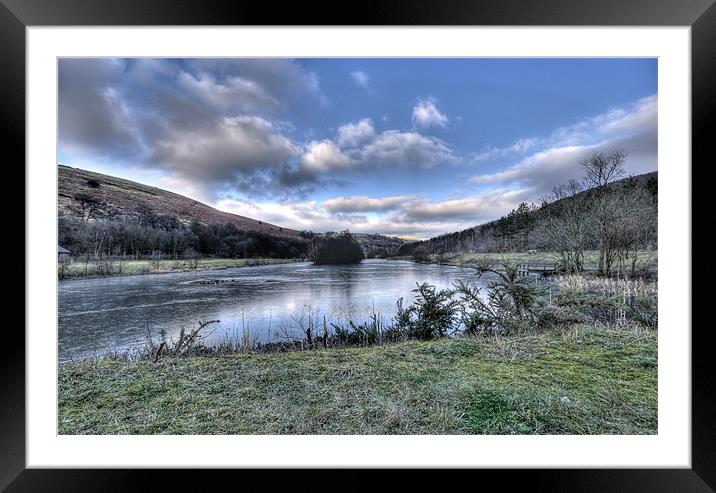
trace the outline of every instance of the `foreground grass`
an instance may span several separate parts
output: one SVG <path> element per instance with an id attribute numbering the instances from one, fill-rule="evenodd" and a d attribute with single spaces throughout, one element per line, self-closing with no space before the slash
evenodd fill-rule
<path id="1" fill-rule="evenodd" d="M 497 339 L 448 339 L 362 348 L 322 350 L 277 354 L 244 354 L 220 357 L 198 357 L 148 362 L 95 361 L 62 365 L 59 371 L 59 434 L 548 434 L 657 434 L 657 333 L 578 328 L 568 334 L 537 335 Z"/>
<path id="2" fill-rule="evenodd" d="M 59 277 L 64 279 L 150 274 L 180 272 L 215 270 L 240 267 L 297 262 L 301 259 L 252 258 L 248 259 L 208 258 L 206 259 L 197 259 L 195 267 L 189 260 L 161 260 L 157 261 L 147 260 L 118 260 L 111 262 L 111 272 L 101 271 L 102 265 L 92 261 L 86 262 L 79 259 L 65 265 Z"/>

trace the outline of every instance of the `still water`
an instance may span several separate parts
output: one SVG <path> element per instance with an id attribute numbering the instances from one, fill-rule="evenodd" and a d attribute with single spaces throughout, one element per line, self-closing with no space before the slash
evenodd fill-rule
<path id="1" fill-rule="evenodd" d="M 189 330 L 200 320 L 220 320 L 206 341 L 211 342 L 248 333 L 251 338 L 266 342 L 300 336 L 299 321 L 307 322 L 308 315 L 339 323 L 349 320 L 359 323 L 366 321 L 375 311 L 388 323 L 394 313 L 396 300 L 402 296 L 407 304 L 414 299 L 416 283 L 428 282 L 440 288 L 447 288 L 457 279 L 478 280 L 472 269 L 387 260 L 365 260 L 358 264 L 319 266 L 308 263 L 293 263 L 211 271 L 63 281 L 59 282 L 59 360 L 65 361 L 99 355 L 111 350 L 130 350 L 146 343 L 148 335 L 157 340 L 162 329 L 170 336 L 176 335 L 183 325 Z"/>

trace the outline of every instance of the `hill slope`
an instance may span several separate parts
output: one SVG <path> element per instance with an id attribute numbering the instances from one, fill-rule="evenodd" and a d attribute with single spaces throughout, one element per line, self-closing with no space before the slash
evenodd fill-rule
<path id="1" fill-rule="evenodd" d="M 203 224 L 232 224 L 241 231 L 299 238 L 299 232 L 258 220 L 218 210 L 205 204 L 175 193 L 131 181 L 81 169 L 58 165 L 58 212 L 60 217 L 77 217 L 85 219 L 122 218 L 138 218 L 147 214 L 158 216 L 171 216 L 186 224 L 196 221 Z"/>
<path id="2" fill-rule="evenodd" d="M 500 251 L 495 243 L 495 234 L 499 224 L 505 217 L 491 221 L 463 230 L 434 237 L 426 240 L 410 242 L 403 245 L 398 249 L 397 255 L 414 255 L 422 249 L 434 253 L 438 252 L 447 253 L 462 250 L 473 250 L 483 252 L 489 252 Z M 612 182 L 607 186 L 613 189 L 629 185 L 647 190 L 653 196 L 657 196 L 658 178 L 658 172 L 651 172 L 626 178 Z M 578 199 L 588 192 L 584 191 L 572 197 L 545 204 L 544 206 L 528 213 L 533 219 L 538 220 L 541 215 L 548 213 L 563 200 L 571 200 Z"/>

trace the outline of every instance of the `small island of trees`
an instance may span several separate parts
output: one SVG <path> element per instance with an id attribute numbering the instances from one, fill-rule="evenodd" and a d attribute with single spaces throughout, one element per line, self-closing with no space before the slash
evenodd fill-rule
<path id="1" fill-rule="evenodd" d="M 350 232 L 347 230 L 340 233 L 327 233 L 323 235 L 316 235 L 311 238 L 311 256 L 315 264 L 339 264 L 358 263 L 364 258 L 364 254 L 360 245 Z"/>

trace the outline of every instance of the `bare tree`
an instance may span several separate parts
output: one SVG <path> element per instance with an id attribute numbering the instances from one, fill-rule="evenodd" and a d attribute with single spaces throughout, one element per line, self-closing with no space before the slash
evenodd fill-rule
<path id="1" fill-rule="evenodd" d="M 585 187 L 590 189 L 585 198 L 589 205 L 589 214 L 583 218 L 592 222 L 599 252 L 598 272 L 603 275 L 610 275 L 612 266 L 616 255 L 616 226 L 623 211 L 624 204 L 618 198 L 619 193 L 609 189 L 608 184 L 624 175 L 624 165 L 626 158 L 626 152 L 619 150 L 606 153 L 596 153 L 580 163 L 585 173 L 584 178 Z"/>
<path id="2" fill-rule="evenodd" d="M 627 154 L 621 150 L 615 150 L 607 153 L 595 153 L 590 157 L 580 162 L 580 166 L 585 170 L 584 180 L 587 188 L 601 189 L 611 182 L 624 176 L 624 165 Z"/>
<path id="3" fill-rule="evenodd" d="M 588 204 L 577 195 L 584 191 L 584 184 L 571 179 L 568 183 L 555 187 L 551 195 L 544 200 L 552 203 L 545 209 L 546 213 L 535 232 L 540 241 L 549 249 L 556 252 L 560 257 L 563 268 L 572 273 L 582 272 L 584 265 L 584 253 L 588 245 L 590 231 L 588 222 L 584 219 L 588 218 Z"/>
<path id="4" fill-rule="evenodd" d="M 625 277 L 632 276 L 636 273 L 637 263 L 640 248 L 652 241 L 656 235 L 656 222 L 657 211 L 649 192 L 641 188 L 623 188 L 614 192 L 610 198 L 612 207 L 615 211 L 609 231 L 609 249 L 605 257 L 605 270 L 608 275 L 615 272 L 620 276 Z"/>

